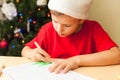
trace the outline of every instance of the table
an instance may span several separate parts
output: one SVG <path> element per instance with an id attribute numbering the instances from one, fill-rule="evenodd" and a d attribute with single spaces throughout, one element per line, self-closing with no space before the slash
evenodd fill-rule
<path id="1" fill-rule="evenodd" d="M 97 80 L 120 80 L 120 65 L 110 65 L 112 66 L 107 66 L 93 67 L 78 67 L 80 68 L 73 70 L 79 73 L 93 78 Z M 0 64 L 4 64 L 5 66 L 6 67 L 13 66 L 26 63 L 31 62 L 32 62 L 32 61 L 24 57 L 19 57 L 5 56 L 0 56 Z M 8 80 L 3 73 L 0 77 L 0 80 Z"/>

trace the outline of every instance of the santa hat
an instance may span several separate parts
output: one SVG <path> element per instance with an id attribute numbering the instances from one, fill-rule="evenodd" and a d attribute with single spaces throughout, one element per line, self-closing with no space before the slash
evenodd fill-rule
<path id="1" fill-rule="evenodd" d="M 92 0 L 49 0 L 48 4 L 48 8 L 52 10 L 54 10 L 65 14 L 70 16 L 74 18 L 81 19 L 86 19 L 88 14 L 88 11 L 92 2 Z"/>

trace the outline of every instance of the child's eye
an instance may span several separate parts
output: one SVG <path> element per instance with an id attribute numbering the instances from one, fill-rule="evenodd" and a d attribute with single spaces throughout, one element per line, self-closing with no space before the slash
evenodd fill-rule
<path id="1" fill-rule="evenodd" d="M 56 21 L 54 21 L 54 23 L 59 23 Z"/>
<path id="2" fill-rule="evenodd" d="M 66 27 L 70 27 L 70 25 L 63 25 Z"/>

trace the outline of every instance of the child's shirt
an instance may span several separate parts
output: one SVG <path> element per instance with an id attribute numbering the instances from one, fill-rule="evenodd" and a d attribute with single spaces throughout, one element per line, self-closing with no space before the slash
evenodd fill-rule
<path id="1" fill-rule="evenodd" d="M 79 32 L 75 33 L 74 33 L 71 35 L 67 37 L 60 37 L 54 29 L 52 22 L 50 22 L 44 25 L 40 30 L 36 37 L 32 40 L 26 44 L 25 45 L 30 47 L 32 48 L 36 48 L 35 44 L 34 43 L 35 41 L 38 42 L 38 43 L 45 51 L 49 53 L 49 55 L 53 58 L 67 58 L 78 55 L 89 54 L 102 51 L 107 50 L 113 47 L 117 46 L 111 39 L 108 34 L 104 31 L 100 24 L 95 21 L 86 20 L 83 24 L 82 28 Z"/>

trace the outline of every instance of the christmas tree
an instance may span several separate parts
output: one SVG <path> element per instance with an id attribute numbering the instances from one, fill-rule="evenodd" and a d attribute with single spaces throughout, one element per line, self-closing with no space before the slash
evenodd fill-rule
<path id="1" fill-rule="evenodd" d="M 29 41 L 36 35 L 38 31 L 41 27 L 44 24 L 49 21 L 50 21 L 50 14 L 47 5 L 48 0 L 8 0 L 4 1 L 0 8 L 1 8 L 1 11 L 6 18 L 5 20 L 0 20 L 0 55 L 11 56 L 20 56 L 21 51 L 24 46 L 25 43 Z"/>

